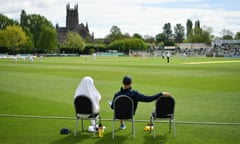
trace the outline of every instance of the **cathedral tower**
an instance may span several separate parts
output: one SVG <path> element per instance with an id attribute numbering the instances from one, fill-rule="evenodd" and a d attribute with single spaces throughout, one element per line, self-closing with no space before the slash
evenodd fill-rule
<path id="1" fill-rule="evenodd" d="M 73 7 L 75 8 L 70 8 L 70 4 L 67 4 L 66 7 L 66 27 L 59 27 L 58 23 L 56 26 L 57 34 L 57 35 L 59 43 L 64 43 L 66 39 L 68 31 L 69 32 L 75 32 L 79 34 L 82 38 L 87 39 L 93 40 L 94 39 L 93 35 L 91 35 L 89 30 L 88 23 L 86 23 L 86 27 L 83 23 L 79 24 L 78 10 L 78 6 L 77 4 Z"/>
<path id="2" fill-rule="evenodd" d="M 66 21 L 66 26 L 69 31 L 73 31 L 75 27 L 79 24 L 78 9 L 78 5 L 75 5 L 73 9 L 71 9 L 69 4 L 67 4 L 66 8 L 67 12 L 66 10 L 67 14 Z"/>

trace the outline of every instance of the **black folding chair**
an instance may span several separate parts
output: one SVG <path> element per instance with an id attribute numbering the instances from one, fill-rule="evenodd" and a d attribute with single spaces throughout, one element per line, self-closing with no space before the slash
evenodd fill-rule
<path id="1" fill-rule="evenodd" d="M 113 116 L 112 131 L 112 137 L 114 140 L 114 133 L 115 129 L 114 127 L 114 123 L 116 119 L 120 119 L 124 120 L 131 119 L 132 121 L 132 134 L 133 138 L 135 137 L 135 133 L 134 118 L 134 105 L 133 100 L 129 97 L 125 95 L 121 95 L 117 97 L 113 102 L 113 108 L 114 112 Z"/>
<path id="2" fill-rule="evenodd" d="M 176 131 L 174 117 L 175 100 L 173 97 L 160 97 L 156 102 L 155 111 L 152 115 L 151 120 L 153 124 L 154 128 L 154 138 L 156 138 L 156 132 L 155 121 L 158 119 L 169 119 L 169 132 L 171 132 L 171 128 L 173 123 L 174 131 L 174 137 L 176 137 Z"/>
<path id="3" fill-rule="evenodd" d="M 76 124 L 75 131 L 74 135 L 76 136 L 78 125 L 78 121 L 80 118 L 82 125 L 82 131 L 84 131 L 84 125 L 83 120 L 86 119 L 94 119 L 96 124 L 96 122 L 99 116 L 99 114 L 93 113 L 93 106 L 92 101 L 89 99 L 90 98 L 84 95 L 80 95 L 78 96 L 74 99 L 74 103 L 76 115 Z M 94 135 L 95 137 L 96 131 L 94 131 L 93 136 Z M 95 130 L 96 130 L 96 126 L 95 124 L 94 130 Z"/>

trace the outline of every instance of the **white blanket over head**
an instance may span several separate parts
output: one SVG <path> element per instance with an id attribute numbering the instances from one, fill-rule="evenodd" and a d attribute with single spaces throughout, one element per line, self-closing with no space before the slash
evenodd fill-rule
<path id="1" fill-rule="evenodd" d="M 101 96 L 98 90 L 95 88 L 93 79 L 91 77 L 87 76 L 83 78 L 77 88 L 75 92 L 74 100 L 78 95 L 84 95 L 88 97 L 92 100 L 93 104 L 93 112 L 95 113 L 99 113 L 100 109 L 99 102 L 101 100 Z"/>

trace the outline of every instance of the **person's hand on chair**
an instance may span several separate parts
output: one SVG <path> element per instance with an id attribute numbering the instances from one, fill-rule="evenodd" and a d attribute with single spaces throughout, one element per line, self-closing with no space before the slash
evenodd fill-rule
<path id="1" fill-rule="evenodd" d="M 162 92 L 162 95 L 166 97 L 168 97 L 172 95 L 168 92 Z"/>

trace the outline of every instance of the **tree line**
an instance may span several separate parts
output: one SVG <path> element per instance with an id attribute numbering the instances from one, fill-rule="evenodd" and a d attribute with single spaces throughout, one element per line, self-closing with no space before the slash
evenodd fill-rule
<path id="1" fill-rule="evenodd" d="M 23 9 L 20 16 L 20 23 L 14 20 L 10 19 L 2 14 L 0 14 L 0 46 L 2 50 L 4 49 L 10 53 L 14 54 L 19 53 L 42 53 L 44 52 L 49 53 L 54 52 L 56 47 L 57 47 L 57 36 L 56 31 L 53 25 L 44 17 L 38 14 L 33 14 L 27 15 L 25 11 Z"/>
<path id="2" fill-rule="evenodd" d="M 1 13 L 0 16 L 0 53 L 7 52 L 11 54 L 24 53 L 30 53 L 34 54 L 45 53 L 85 53 L 89 54 L 98 51 L 116 50 L 122 52 L 127 53 L 131 50 L 146 50 L 153 47 L 163 48 L 165 46 L 173 46 L 177 43 L 210 43 L 215 36 L 211 35 L 212 29 L 208 27 L 201 27 L 199 20 L 195 21 L 194 26 L 192 21 L 189 18 L 186 23 L 186 31 L 184 26 L 179 23 L 172 28 L 171 23 L 166 23 L 163 25 L 162 32 L 154 36 L 141 36 L 140 34 L 136 33 L 131 36 L 127 33 L 123 34 L 118 26 L 112 26 L 109 33 L 102 39 L 96 39 L 92 41 L 86 40 L 81 37 L 78 33 L 74 32 L 68 32 L 67 37 L 64 43 L 58 43 L 56 29 L 50 21 L 43 16 L 36 14 L 27 14 L 25 10 L 22 10 L 20 16 L 20 22 L 9 18 Z M 240 39 L 240 32 L 237 32 L 235 36 L 233 34 L 230 30 L 224 29 L 223 28 L 222 33 L 223 36 L 222 39 Z"/>

